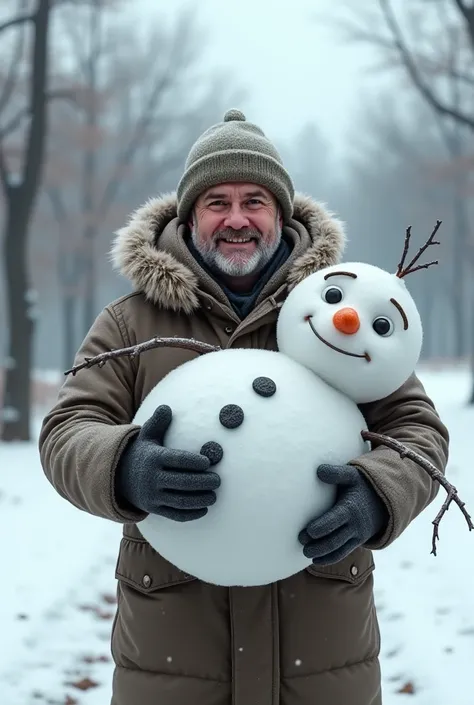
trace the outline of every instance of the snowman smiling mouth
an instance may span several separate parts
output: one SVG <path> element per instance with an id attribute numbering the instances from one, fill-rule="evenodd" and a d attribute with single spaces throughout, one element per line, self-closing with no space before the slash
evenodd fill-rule
<path id="1" fill-rule="evenodd" d="M 305 316 L 305 320 L 308 321 L 312 331 L 317 338 L 326 345 L 335 351 L 345 355 L 354 357 L 364 359 L 368 362 L 371 362 L 371 356 L 366 352 L 362 354 L 358 354 L 346 351 L 342 349 L 337 347 L 326 340 L 319 334 L 313 324 L 311 315 Z"/>

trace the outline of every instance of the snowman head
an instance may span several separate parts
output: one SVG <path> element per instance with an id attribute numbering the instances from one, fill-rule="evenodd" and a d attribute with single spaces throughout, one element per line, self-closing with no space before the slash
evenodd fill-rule
<path id="1" fill-rule="evenodd" d="M 280 312 L 277 327 L 277 335 L 279 350 L 313 371 L 327 382 L 359 403 L 378 400 L 393 392 L 407 380 L 417 364 L 422 346 L 422 325 L 418 310 L 402 278 L 369 264 L 356 262 L 328 267 L 309 276 L 291 291 Z"/>

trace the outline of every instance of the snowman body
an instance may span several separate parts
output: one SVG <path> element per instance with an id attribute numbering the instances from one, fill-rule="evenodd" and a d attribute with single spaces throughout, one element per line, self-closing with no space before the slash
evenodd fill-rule
<path id="1" fill-rule="evenodd" d="M 283 354 L 264 350 L 230 349 L 206 354 L 180 366 L 164 377 L 145 398 L 133 421 L 142 425 L 161 404 L 169 405 L 174 416 L 164 441 L 167 447 L 197 452 L 210 443 L 222 450 L 222 458 L 210 468 L 221 476 L 221 485 L 216 492 L 217 500 L 204 517 L 194 521 L 181 523 L 150 514 L 139 524 L 140 532 L 158 553 L 182 570 L 206 582 L 226 586 L 253 586 L 267 584 L 286 578 L 304 569 L 312 562 L 304 555 L 297 536 L 310 520 L 323 514 L 335 502 L 335 487 L 321 482 L 315 473 L 321 463 L 342 464 L 370 450 L 360 435 L 366 423 L 356 403 L 302 365 Z"/>
<path id="2" fill-rule="evenodd" d="M 251 586 L 268 584 L 288 577 L 309 566 L 297 536 L 310 520 L 319 517 L 335 503 L 335 486 L 322 483 L 315 472 L 320 464 L 342 465 L 371 450 L 360 434 L 367 427 L 358 405 L 380 399 L 394 392 L 412 373 L 420 355 L 423 336 L 420 315 L 403 279 L 366 263 L 353 262 L 328 267 L 308 276 L 290 292 L 281 309 L 277 324 L 278 351 L 231 349 L 206 354 L 178 367 L 161 380 L 145 399 L 133 420 L 142 425 L 162 403 L 170 406 L 174 417 L 165 439 L 165 446 L 202 453 L 209 443 L 222 452 L 222 457 L 212 469 L 222 476 L 216 502 L 203 518 L 182 524 L 151 514 L 139 524 L 141 533 L 160 554 L 182 570 L 206 582 L 227 586 Z"/>

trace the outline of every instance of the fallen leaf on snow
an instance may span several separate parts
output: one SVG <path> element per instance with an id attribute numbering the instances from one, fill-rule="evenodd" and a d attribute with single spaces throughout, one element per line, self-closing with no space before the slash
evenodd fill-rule
<path id="1" fill-rule="evenodd" d="M 459 630 L 458 633 L 459 635 L 466 636 L 474 636 L 474 626 L 470 626 Z"/>
<path id="2" fill-rule="evenodd" d="M 86 677 L 79 681 L 66 684 L 68 685 L 82 691 L 86 691 L 99 686 L 100 684 Z"/>
<path id="3" fill-rule="evenodd" d="M 102 600 L 108 604 L 112 605 L 117 603 L 117 599 L 115 595 L 109 594 L 103 594 L 102 596 Z"/>
<path id="4" fill-rule="evenodd" d="M 87 604 L 81 604 L 83 605 L 78 605 L 78 609 L 81 611 L 93 613 L 98 619 L 105 620 L 112 620 L 114 616 L 114 612 L 104 611 L 100 606 Z"/>
<path id="5" fill-rule="evenodd" d="M 82 659 L 84 663 L 90 664 L 101 663 L 109 663 L 111 659 L 107 656 L 106 655 L 103 655 L 99 656 L 86 656 Z"/>
<path id="6" fill-rule="evenodd" d="M 404 686 L 397 691 L 398 693 L 411 694 L 415 694 L 415 689 L 413 683 L 409 682 L 407 682 Z"/>

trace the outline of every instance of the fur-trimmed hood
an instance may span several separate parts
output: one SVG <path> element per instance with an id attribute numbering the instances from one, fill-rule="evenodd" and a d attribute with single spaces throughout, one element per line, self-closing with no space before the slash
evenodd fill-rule
<path id="1" fill-rule="evenodd" d="M 176 231 L 178 225 L 176 193 L 172 193 L 149 200 L 132 214 L 127 225 L 117 231 L 110 254 L 114 268 L 131 281 L 134 289 L 143 292 L 148 299 L 168 309 L 181 310 L 190 313 L 198 307 L 199 278 L 186 262 L 191 256 L 177 256 L 169 246 L 170 238 L 162 235 L 172 226 L 172 220 Z M 286 281 L 290 289 L 309 275 L 323 267 L 335 264 L 340 260 L 345 247 L 346 238 L 343 223 L 322 204 L 305 195 L 297 193 L 294 200 L 294 215 L 288 226 L 295 229 L 295 235 L 303 229 L 307 236 L 308 246 L 291 263 Z"/>

